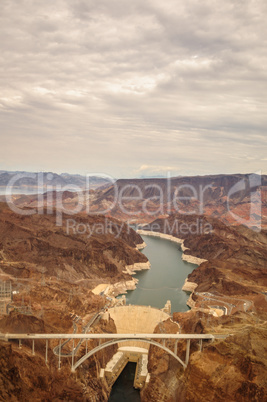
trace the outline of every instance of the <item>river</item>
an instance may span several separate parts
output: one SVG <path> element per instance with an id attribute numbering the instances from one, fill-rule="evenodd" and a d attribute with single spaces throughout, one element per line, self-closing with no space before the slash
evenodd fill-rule
<path id="1" fill-rule="evenodd" d="M 182 253 L 178 244 L 162 238 L 149 236 L 141 236 L 147 245 L 142 251 L 147 257 L 151 264 L 151 269 L 137 272 L 135 276 L 139 281 L 136 290 L 127 292 L 126 297 L 127 304 L 148 305 L 158 308 L 163 308 L 167 300 L 170 300 L 172 305 L 172 312 L 177 311 L 187 311 L 188 307 L 186 303 L 188 296 L 187 292 L 182 291 L 182 287 L 189 273 L 193 271 L 196 266 L 182 260 Z"/>
<path id="2" fill-rule="evenodd" d="M 186 302 L 189 296 L 186 292 L 182 291 L 182 287 L 186 278 L 196 267 L 196 265 L 190 264 L 182 260 L 182 252 L 179 248 L 178 244 L 158 237 L 146 236 L 141 235 L 147 246 L 142 251 L 147 257 L 151 264 L 151 269 L 138 272 L 135 276 L 139 281 L 135 290 L 126 292 L 126 304 L 147 305 L 158 308 L 163 308 L 167 300 L 170 300 L 172 305 L 172 312 L 177 311 L 187 311 L 188 309 Z M 135 363 L 128 364 L 113 386 L 109 401 L 124 402 L 140 402 L 140 395 L 139 391 L 133 388 L 133 382 L 135 370 Z"/>

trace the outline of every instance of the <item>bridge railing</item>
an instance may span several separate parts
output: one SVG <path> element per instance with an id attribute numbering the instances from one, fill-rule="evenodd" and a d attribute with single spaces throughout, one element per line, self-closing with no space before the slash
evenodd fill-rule
<path id="1" fill-rule="evenodd" d="M 97 334 L 88 333 L 84 334 L 83 333 L 69 334 L 54 334 L 34 334 L 30 333 L 24 334 L 20 334 L 6 333 L 4 334 L 0 333 L 0 340 L 21 339 L 69 339 L 67 338 L 75 339 L 113 339 L 128 338 L 132 340 L 139 338 L 150 339 L 205 339 L 209 340 L 226 338 L 229 334 L 184 334 L 176 333 L 178 334 L 158 333 L 150 333 L 124 334 L 111 333 Z"/>

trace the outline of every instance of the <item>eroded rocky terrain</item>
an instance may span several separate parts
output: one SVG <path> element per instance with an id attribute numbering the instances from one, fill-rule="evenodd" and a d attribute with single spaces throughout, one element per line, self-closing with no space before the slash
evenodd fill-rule
<path id="1" fill-rule="evenodd" d="M 192 340 L 189 364 L 185 371 L 173 358 L 160 349 L 151 346 L 149 357 L 149 369 L 151 380 L 141 393 L 142 401 L 264 401 L 267 394 L 266 371 L 267 289 L 266 271 L 267 267 L 267 237 L 265 231 L 257 232 L 242 226 L 229 226 L 214 217 L 196 215 L 172 214 L 166 219 L 158 219 L 145 229 L 166 233 L 183 240 L 184 255 L 206 260 L 190 274 L 188 280 L 194 284 L 194 290 L 189 299 L 191 310 L 186 313 L 173 313 L 173 319 L 160 323 L 155 332 L 177 333 L 177 322 L 182 333 L 207 333 L 230 334 L 225 340 L 217 340 L 212 343 L 204 342 L 202 353 L 197 342 Z M 56 217 L 53 213 L 28 216 L 17 215 L 2 204 L 0 214 L 0 226 L 1 280 L 10 280 L 15 291 L 10 314 L 0 319 L 0 332 L 11 332 L 72 333 L 76 324 L 77 331 L 82 331 L 84 326 L 108 301 L 101 295 L 96 295 L 92 291 L 97 284 L 132 280 L 131 275 L 125 271 L 125 266 L 140 262 L 147 262 L 146 257 L 135 248 L 142 243 L 141 237 L 119 221 L 111 217 L 76 215 L 74 220 L 81 225 L 90 225 L 90 237 L 87 229 L 82 233 L 67 233 L 67 215 L 63 215 L 63 226 L 55 226 Z M 87 360 L 75 376 L 70 373 L 71 358 L 62 359 L 61 371 L 57 370 L 57 359 L 52 349 L 57 345 L 56 341 L 51 341 L 49 352 L 49 366 L 44 363 L 44 345 L 37 343 L 35 357 L 31 353 L 31 343 L 24 343 L 20 349 L 17 342 L 7 343 L 0 342 L 1 363 L 0 386 L 2 400 L 21 401 L 56 400 L 107 401 L 109 389 L 98 379 L 100 368 L 104 366 L 117 348 L 104 353 L 100 352 L 93 358 Z M 117 332 L 112 320 L 98 320 L 92 330 L 98 332 Z M 178 342 L 178 355 L 185 360 L 185 341 Z M 78 353 L 84 353 L 84 344 Z M 109 228 L 108 232 L 101 229 L 105 226 Z M 222 312 L 214 316 L 213 311 Z"/>
<path id="2" fill-rule="evenodd" d="M 170 402 L 183 401 L 229 401 L 233 402 L 240 401 L 261 401 L 266 400 L 267 390 L 267 340 L 266 321 L 260 321 L 254 316 L 249 316 L 244 313 L 237 313 L 232 317 L 223 316 L 216 318 L 204 313 L 190 311 L 189 313 L 175 313 L 173 318 L 181 324 L 181 333 L 211 333 L 215 332 L 233 334 L 224 340 L 216 340 L 212 343 L 203 343 L 203 348 L 200 352 L 198 341 L 191 341 L 191 351 L 189 364 L 185 371 L 181 367 L 177 361 L 162 350 L 154 347 L 150 348 L 149 369 L 151 376 L 151 380 L 148 386 L 142 390 L 142 401 L 166 401 Z M 170 321 L 165 321 L 155 332 L 159 331 L 169 333 L 176 333 L 175 327 Z M 178 344 L 178 354 L 184 361 L 185 357 L 186 344 L 181 340 Z"/>
<path id="3" fill-rule="evenodd" d="M 37 195 L 13 195 L 13 203 L 20 208 L 26 206 L 33 208 L 41 208 L 48 206 L 62 206 L 66 209 L 73 210 L 79 205 L 79 210 L 85 214 L 89 209 L 91 213 L 107 214 L 121 220 L 142 223 L 148 223 L 159 217 L 167 217 L 171 214 L 181 212 L 203 214 L 213 216 L 231 225 L 239 224 L 243 220 L 251 226 L 255 225 L 267 228 L 267 175 L 234 174 L 230 175 L 214 175 L 164 178 L 130 179 L 118 179 L 114 184 L 110 183 L 95 190 L 91 190 L 80 193 L 67 191 L 59 192 L 47 192 L 41 197 Z"/>
<path id="4" fill-rule="evenodd" d="M 0 356 L 1 360 L 0 377 L 0 400 L 5 401 L 57 401 L 61 400 L 72 401 L 108 401 L 109 390 L 99 378 L 100 367 L 104 367 L 109 360 L 116 351 L 116 347 L 111 347 L 104 352 L 99 352 L 92 358 L 83 363 L 78 376 L 71 373 L 71 358 L 66 358 L 61 360 L 61 367 L 58 371 L 58 359 L 53 352 L 53 348 L 57 345 L 57 341 L 50 341 L 48 355 L 48 364 L 45 363 L 45 343 L 42 341 L 35 341 L 35 356 L 31 352 L 31 341 L 24 341 L 20 348 L 17 341 L 10 343 L 0 342 Z M 68 331 L 72 327 L 70 318 L 66 314 L 61 320 L 48 324 L 50 321 L 47 316 L 43 319 L 39 319 L 33 316 L 21 315 L 16 313 L 12 313 L 8 316 L 0 320 L 0 325 L 1 331 L 13 333 L 26 331 L 33 333 L 56 333 L 60 330 L 66 331 L 69 325 Z M 107 333 L 117 332 L 112 320 L 106 321 L 101 320 L 94 325 L 93 332 L 98 333 L 109 332 Z M 85 345 L 82 344 L 78 356 L 85 352 Z M 96 341 L 91 341 L 88 348 L 97 346 Z"/>
<path id="5" fill-rule="evenodd" d="M 197 285 L 192 297 L 191 307 L 195 304 L 199 307 L 214 305 L 225 306 L 230 314 L 240 310 L 255 313 L 261 317 L 267 309 L 266 299 L 267 271 L 267 235 L 265 231 L 256 232 L 243 226 L 229 226 L 212 217 L 193 215 L 175 214 L 166 219 L 159 219 L 143 228 L 149 230 L 154 229 L 158 232 L 166 233 L 183 240 L 184 255 L 196 257 L 207 261 L 200 264 L 188 277 L 188 281 Z"/>
<path id="6" fill-rule="evenodd" d="M 123 273 L 125 266 L 140 262 L 147 262 L 147 258 L 136 249 L 136 245 L 142 243 L 142 239 L 136 232 L 117 220 L 100 216 L 91 216 L 77 215 L 69 222 L 70 216 L 63 215 L 62 226 L 55 226 L 56 215 L 54 211 L 48 213 L 29 215 L 30 216 L 17 214 L 8 209 L 6 204 L 0 204 L 1 209 L 0 218 L 0 268 L 2 272 L 13 277 L 21 277 L 25 278 L 40 277 L 44 274 L 48 277 L 57 277 L 72 283 L 83 282 L 95 284 L 104 279 L 112 282 L 124 279 L 130 279 L 129 275 Z"/>
<path id="7" fill-rule="evenodd" d="M 160 393 L 163 401 L 261 401 L 267 398 L 267 294 L 267 239 L 266 232 L 257 233 L 242 226 L 230 227 L 215 219 L 203 216 L 173 215 L 168 218 L 168 226 L 166 220 L 160 219 L 147 226 L 146 229 L 156 228 L 160 232 L 166 232 L 166 228 L 174 228 L 168 233 L 184 240 L 183 244 L 184 254 L 208 260 L 199 265 L 188 277 L 188 281 L 195 284 L 195 288 L 189 299 L 191 310 L 186 313 L 174 313 L 173 318 L 180 324 L 182 333 L 208 333 L 231 334 L 224 340 L 218 340 L 204 346 L 202 353 L 196 341 L 191 342 L 191 357 L 187 368 L 183 373 L 175 360 L 160 350 L 151 349 L 149 363 L 152 375 L 152 380 L 147 388 L 143 390 L 142 401 L 158 400 L 156 394 Z M 181 230 L 196 223 L 200 218 L 208 233 L 192 233 Z M 185 342 L 181 342 L 178 348 L 180 355 L 185 357 Z M 164 332 L 173 332 L 170 323 L 164 323 Z M 222 310 L 227 314 L 215 317 L 212 312 Z M 175 221 L 180 223 L 175 230 Z"/>
<path id="8" fill-rule="evenodd" d="M 64 215 L 62 227 L 55 226 L 56 214 L 25 216 L 16 214 L 7 208 L 6 204 L 1 204 L 0 217 L 0 280 L 11 281 L 14 293 L 12 302 L 8 306 L 9 314 L 0 317 L 0 333 L 66 333 L 81 332 L 90 319 L 109 302 L 105 297 L 91 292 L 95 287 L 103 282 L 111 284 L 132 281 L 132 276 L 124 270 L 126 266 L 138 263 L 146 263 L 147 259 L 136 247 L 142 243 L 142 238 L 126 225 L 114 219 L 101 216 L 88 217 L 75 215 L 76 225 L 89 225 L 90 229 L 83 233 L 67 233 L 67 223 Z M 48 357 L 49 365 L 45 365 L 45 354 L 44 343 L 36 341 L 34 357 L 31 352 L 31 341 L 24 341 L 21 348 L 16 341 L 10 343 L 0 342 L 1 365 L 0 374 L 0 400 L 8 401 L 69 400 L 107 401 L 109 389 L 98 379 L 100 368 L 104 367 L 115 351 L 115 346 L 104 352 L 100 352 L 91 359 L 85 362 L 79 372 L 79 378 L 70 373 L 70 359 L 62 359 L 61 371 L 57 369 L 58 361 L 52 350 L 59 342 L 50 340 Z M 112 320 L 106 321 L 99 319 L 93 325 L 92 332 L 117 332 Z M 84 354 L 85 345 L 82 345 L 77 356 Z M 88 347 L 97 346 L 94 340 Z M 67 353 L 70 346 L 66 345 L 65 349 Z"/>

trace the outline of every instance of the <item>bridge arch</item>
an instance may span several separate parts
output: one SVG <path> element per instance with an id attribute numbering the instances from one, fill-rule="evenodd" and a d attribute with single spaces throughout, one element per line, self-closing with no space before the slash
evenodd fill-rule
<path id="1" fill-rule="evenodd" d="M 132 341 L 133 339 L 123 338 L 121 339 L 116 339 L 109 341 L 106 342 L 96 347 L 86 354 L 75 363 L 72 367 L 72 371 L 74 371 L 86 360 L 94 354 L 109 346 L 119 343 Z M 167 347 L 162 345 L 158 342 L 149 339 L 143 338 L 139 338 L 134 340 L 134 342 L 145 342 L 161 348 L 177 360 L 183 367 L 184 368 L 186 368 L 186 364 L 173 352 L 168 348 Z"/>

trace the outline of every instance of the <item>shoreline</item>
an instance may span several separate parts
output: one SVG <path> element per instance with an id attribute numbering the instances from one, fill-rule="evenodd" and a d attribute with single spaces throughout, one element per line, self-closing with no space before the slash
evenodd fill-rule
<path id="1" fill-rule="evenodd" d="M 103 283 L 96 286 L 92 291 L 95 295 L 96 294 L 100 295 L 101 293 L 107 297 L 111 298 L 116 305 L 116 297 L 120 294 L 126 294 L 128 290 L 135 290 L 136 286 L 139 281 L 138 279 L 132 277 L 132 280 L 124 280 L 117 282 L 113 284 L 105 284 Z M 125 268 L 122 272 L 128 274 L 132 276 L 138 271 L 146 270 L 150 269 L 151 265 L 149 261 L 145 262 L 141 262 L 135 263 L 131 265 L 126 265 Z"/>
<path id="2" fill-rule="evenodd" d="M 158 232 L 149 231 L 141 230 L 137 230 L 138 234 L 146 236 L 157 237 L 171 241 L 175 243 L 179 244 L 182 251 L 182 260 L 189 263 L 194 264 L 198 266 L 202 263 L 207 261 L 209 260 L 199 258 L 191 255 L 183 253 L 187 250 L 191 250 L 189 248 L 184 246 L 184 239 L 182 239 L 175 237 L 171 235 L 165 234 Z M 195 307 L 195 303 L 192 299 L 192 295 L 195 290 L 198 286 L 198 284 L 197 283 L 188 281 L 188 276 L 185 280 L 183 287 L 182 285 L 182 290 L 186 292 L 190 292 L 190 295 L 188 299 L 186 304 L 191 308 L 189 309 L 194 309 Z"/>
<path id="3" fill-rule="evenodd" d="M 207 261 L 209 260 L 199 258 L 191 255 L 185 254 L 183 252 L 182 259 L 182 260 L 192 264 L 196 264 L 198 266 L 202 263 Z"/>
<path id="4" fill-rule="evenodd" d="M 141 229 L 137 230 L 137 232 L 138 234 L 143 235 L 155 237 L 159 237 L 182 245 L 184 241 L 183 239 L 178 238 L 171 235 L 165 234 L 158 232 L 150 231 L 140 230 Z"/>
<path id="5" fill-rule="evenodd" d="M 151 268 L 151 265 L 149 261 L 145 262 L 137 263 L 135 263 L 131 265 L 127 265 L 125 266 L 125 270 L 121 271 L 124 273 L 127 273 L 131 275 L 132 275 L 136 274 L 136 270 L 137 271 L 147 270 Z"/>
<path id="6" fill-rule="evenodd" d="M 182 260 L 194 264 L 199 265 L 203 262 L 204 262 L 208 261 L 206 259 L 202 259 L 198 257 L 193 256 L 189 254 L 185 254 L 184 251 L 189 250 L 191 250 L 189 248 L 184 246 L 184 239 L 182 239 L 175 237 L 171 235 L 165 234 L 158 232 L 149 231 L 141 230 L 137 230 L 137 233 L 141 235 L 145 235 L 155 237 L 159 237 L 176 243 L 181 245 L 181 249 L 183 253 L 182 256 Z"/>
<path id="7" fill-rule="evenodd" d="M 182 285 L 182 290 L 188 292 L 193 293 L 195 289 L 196 289 L 198 285 L 197 283 L 188 281 L 188 278 L 186 278 L 183 287 Z"/>
<path id="8" fill-rule="evenodd" d="M 131 279 L 133 280 L 126 280 L 114 283 L 115 284 L 105 284 L 103 283 L 96 286 L 92 291 L 95 295 L 104 295 L 109 298 L 111 298 L 115 303 L 116 299 L 115 301 L 116 296 L 120 294 L 124 294 L 129 290 L 135 290 L 136 288 L 136 284 L 138 283 L 138 279 L 134 278 Z"/>
<path id="9" fill-rule="evenodd" d="M 120 294 L 126 294 L 128 290 L 135 290 L 136 286 L 139 281 L 138 279 L 132 277 L 132 280 L 125 280 L 118 282 L 114 284 L 100 284 L 91 291 L 96 294 L 102 294 L 112 299 L 115 305 L 117 303 L 116 297 Z M 181 259 L 186 262 L 199 266 L 203 262 L 208 260 L 203 259 L 184 253 L 185 250 L 189 250 L 189 248 L 184 246 L 184 240 L 170 235 L 157 232 L 141 230 L 137 230 L 138 234 L 146 236 L 157 237 L 179 244 L 182 251 L 182 255 Z M 123 273 L 128 274 L 132 276 L 136 274 L 136 271 L 140 271 L 150 269 L 151 265 L 149 261 L 145 262 L 140 262 L 125 266 Z M 188 277 L 187 277 L 181 289 L 186 292 L 191 292 L 186 304 L 192 309 L 196 306 L 192 302 L 192 295 L 196 288 L 197 288 L 198 284 L 193 282 L 188 281 Z M 140 250 L 146 247 L 146 243 L 144 242 L 136 245 L 136 249 Z"/>
<path id="10" fill-rule="evenodd" d="M 142 250 L 147 246 L 145 242 L 142 243 L 138 244 L 137 243 L 136 248 L 138 250 Z"/>
<path id="11" fill-rule="evenodd" d="M 125 281 L 121 281 L 114 284 L 115 285 L 110 285 L 110 287 L 108 292 L 106 295 L 111 298 L 114 299 L 115 305 L 116 303 L 116 299 L 114 298 L 120 294 L 126 294 L 128 290 L 135 290 L 136 288 L 136 284 L 138 283 L 138 279 L 134 278 L 131 280 Z M 120 302 L 118 301 L 117 301 L 118 303 Z"/>

